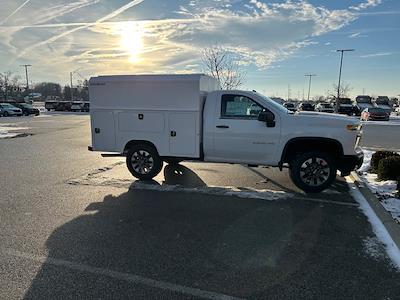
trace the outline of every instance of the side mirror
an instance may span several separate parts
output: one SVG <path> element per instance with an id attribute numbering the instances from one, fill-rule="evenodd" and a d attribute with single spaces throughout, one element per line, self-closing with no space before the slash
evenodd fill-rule
<path id="1" fill-rule="evenodd" d="M 275 127 L 275 117 L 273 113 L 269 111 L 263 111 L 259 113 L 258 119 L 259 121 L 266 122 L 266 126 L 269 127 Z"/>

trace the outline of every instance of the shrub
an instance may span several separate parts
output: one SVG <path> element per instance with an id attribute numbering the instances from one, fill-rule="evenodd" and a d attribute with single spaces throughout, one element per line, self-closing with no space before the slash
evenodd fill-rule
<path id="1" fill-rule="evenodd" d="M 380 161 L 387 158 L 392 157 L 400 157 L 400 156 L 398 153 L 389 151 L 377 151 L 372 155 L 370 164 L 371 164 L 372 169 L 371 171 L 375 173 L 378 172 L 378 169 Z"/>
<path id="2" fill-rule="evenodd" d="M 400 156 L 393 156 L 381 160 L 379 163 L 378 168 L 378 179 L 381 180 L 397 180 L 397 189 L 398 189 L 397 193 L 399 193 L 400 192 L 399 187 L 400 189 Z"/>

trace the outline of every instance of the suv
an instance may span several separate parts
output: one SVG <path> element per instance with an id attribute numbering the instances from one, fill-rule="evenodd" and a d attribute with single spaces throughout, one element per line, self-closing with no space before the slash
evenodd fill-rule
<path id="1" fill-rule="evenodd" d="M 315 107 L 313 103 L 307 102 L 302 102 L 299 106 L 298 110 L 299 109 L 301 111 L 315 111 Z"/>
<path id="2" fill-rule="evenodd" d="M 332 105 L 333 104 L 327 103 L 318 103 L 316 107 L 316 111 L 321 112 L 330 113 L 334 113 L 334 109 Z"/>

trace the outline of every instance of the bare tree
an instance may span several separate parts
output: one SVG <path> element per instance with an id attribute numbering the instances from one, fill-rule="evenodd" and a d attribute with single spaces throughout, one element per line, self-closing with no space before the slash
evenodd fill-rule
<path id="1" fill-rule="evenodd" d="M 240 87 L 243 83 L 245 77 L 245 73 L 238 62 L 234 58 L 232 54 L 228 51 L 220 47 L 205 48 L 202 53 L 202 61 L 205 69 L 205 73 L 213 77 L 218 80 L 222 89 L 231 90 Z"/>
<path id="2" fill-rule="evenodd" d="M 2 98 L 4 98 L 4 100 L 7 100 L 7 97 L 15 97 L 19 95 L 21 93 L 22 89 L 20 83 L 20 77 L 15 75 L 10 71 L 0 73 L 0 93 L 2 94 Z"/>
<path id="3" fill-rule="evenodd" d="M 339 92 L 340 98 L 348 98 L 350 94 L 350 93 L 353 89 L 353 88 L 349 83 L 343 82 L 342 82 L 340 86 L 340 90 Z M 329 97 L 336 98 L 337 96 L 338 86 L 337 84 L 333 84 L 333 91 L 331 92 L 329 92 Z"/>

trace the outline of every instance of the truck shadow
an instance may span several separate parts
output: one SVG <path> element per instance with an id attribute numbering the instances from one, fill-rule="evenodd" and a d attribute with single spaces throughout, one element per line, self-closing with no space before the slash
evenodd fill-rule
<path id="1" fill-rule="evenodd" d="M 278 203 L 232 197 L 218 197 L 187 194 L 166 195 L 162 193 L 151 191 L 129 191 L 118 196 L 108 195 L 100 202 L 92 203 L 86 207 L 86 213 L 57 228 L 47 240 L 48 258 L 41 267 L 23 299 L 98 299 L 102 298 L 135 299 L 163 299 L 180 298 L 176 294 L 171 296 L 169 291 L 162 290 L 153 295 L 150 288 L 134 284 L 128 280 L 108 276 L 109 270 L 182 285 L 231 294 L 244 295 L 265 289 L 265 285 L 271 286 L 285 281 L 286 277 L 300 267 L 309 254 L 317 238 L 321 220 L 321 209 L 317 206 L 309 211 L 295 210 L 284 204 L 285 210 Z M 303 230 L 308 240 L 301 248 L 301 257 L 297 257 L 291 264 L 285 262 L 290 240 L 295 232 L 302 235 L 295 238 L 305 238 Z M 243 274 L 247 275 L 249 281 L 265 282 L 257 287 L 252 284 L 232 289 L 242 278 Z M 270 272 L 279 269 L 279 277 L 271 276 Z"/>
<path id="2" fill-rule="evenodd" d="M 170 185 L 180 185 L 184 187 L 191 188 L 205 187 L 206 183 L 194 172 L 190 169 L 180 164 L 167 164 L 164 169 L 164 183 Z"/>
<path id="3" fill-rule="evenodd" d="M 125 274 L 131 274 L 160 281 L 241 297 L 267 298 L 270 294 L 283 293 L 288 289 L 295 295 L 302 295 L 308 284 L 329 285 L 334 278 L 340 278 L 340 288 L 342 292 L 358 289 L 379 297 L 373 283 L 376 277 L 384 276 L 387 295 L 397 295 L 396 285 L 399 279 L 398 275 L 388 272 L 385 264 L 359 254 L 364 247 L 362 242 L 372 231 L 358 210 L 336 205 L 323 208 L 319 203 L 290 201 L 262 201 L 254 199 L 179 193 L 161 193 L 157 191 L 131 190 L 118 196 L 108 195 L 102 201 L 89 204 L 84 214 L 62 225 L 53 232 L 46 242 L 48 257 L 41 267 L 26 294 L 24 299 L 180 299 L 184 297 L 167 289 L 159 289 L 135 283 Z M 342 272 L 348 266 L 354 266 L 351 272 Z"/>

